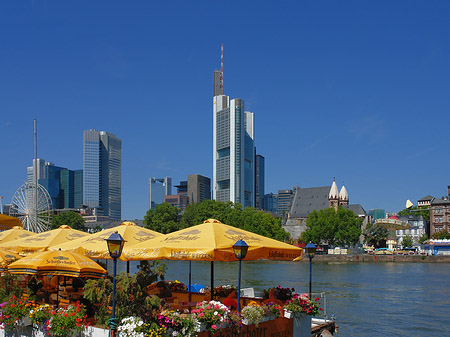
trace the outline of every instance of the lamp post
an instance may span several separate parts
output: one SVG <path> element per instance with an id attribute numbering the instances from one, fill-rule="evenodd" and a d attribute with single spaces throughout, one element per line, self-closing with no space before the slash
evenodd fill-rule
<path id="1" fill-rule="evenodd" d="M 312 280 L 312 259 L 314 258 L 316 250 L 317 247 L 311 242 L 305 246 L 309 259 L 310 263 L 310 272 L 309 291 L 309 298 L 311 299 Z"/>
<path id="2" fill-rule="evenodd" d="M 241 269 L 241 265 L 242 259 L 244 259 L 245 258 L 249 247 L 246 242 L 242 240 L 238 240 L 233 246 L 233 250 L 236 257 L 239 261 L 239 266 L 238 287 L 238 292 L 237 311 L 240 312 L 240 297 Z"/>
<path id="3" fill-rule="evenodd" d="M 116 283 L 116 279 L 117 259 L 121 256 L 123 248 L 125 241 L 120 234 L 116 230 L 116 232 L 111 234 L 107 240 L 106 238 L 109 253 L 114 262 L 113 273 L 113 287 L 112 310 L 112 317 L 110 322 L 110 326 L 111 330 L 115 330 L 116 325 L 115 318 L 115 301 Z"/>

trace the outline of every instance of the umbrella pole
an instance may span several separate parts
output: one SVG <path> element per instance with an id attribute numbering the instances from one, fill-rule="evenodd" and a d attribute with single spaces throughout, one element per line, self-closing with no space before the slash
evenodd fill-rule
<path id="1" fill-rule="evenodd" d="M 130 261 L 127 261 L 127 274 L 130 274 Z"/>
<path id="2" fill-rule="evenodd" d="M 191 299 L 191 262 L 193 261 L 189 261 L 189 288 L 188 286 L 189 294 L 188 300 L 190 303 Z"/>
<path id="3" fill-rule="evenodd" d="M 214 261 L 211 261 L 211 302 L 214 298 Z"/>
<path id="4" fill-rule="evenodd" d="M 59 308 L 59 274 L 57 277 L 57 288 L 56 286 L 57 294 L 57 305 Z"/>

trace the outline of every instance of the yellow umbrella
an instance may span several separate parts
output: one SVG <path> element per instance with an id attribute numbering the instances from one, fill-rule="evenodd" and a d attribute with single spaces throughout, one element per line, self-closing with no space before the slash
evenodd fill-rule
<path id="1" fill-rule="evenodd" d="M 20 219 L 15 217 L 8 216 L 3 214 L 0 214 L 0 230 L 3 230 L 10 229 L 15 226 L 22 226 L 22 223 Z"/>
<path id="2" fill-rule="evenodd" d="M 56 229 L 40 233 L 35 235 L 20 239 L 4 243 L 0 243 L 0 249 L 5 249 L 23 255 L 27 255 L 34 252 L 41 251 L 46 251 L 51 246 L 74 240 L 82 237 L 89 236 L 90 234 L 74 229 L 68 226 L 64 225 Z"/>
<path id="3" fill-rule="evenodd" d="M 243 240 L 248 244 L 249 248 L 245 260 L 256 260 L 260 259 L 277 260 L 287 260 L 291 261 L 295 258 L 301 257 L 303 250 L 297 247 L 244 230 L 224 224 L 214 219 L 208 219 L 202 224 L 171 233 L 148 241 L 133 245 L 125 245 L 122 256 L 129 260 L 163 259 L 176 260 L 207 261 L 237 261 L 233 251 L 232 246 L 239 240 Z"/>
<path id="4" fill-rule="evenodd" d="M 45 251 L 43 252 L 37 252 L 30 255 L 10 264 L 8 267 L 8 272 L 12 274 L 18 274 L 57 275 L 73 277 L 96 277 L 98 278 L 106 276 L 106 270 L 89 258 L 76 253 L 61 251 Z"/>
<path id="5" fill-rule="evenodd" d="M 0 232 L 0 243 L 4 244 L 3 243 L 11 241 L 28 237 L 36 234 L 36 233 L 23 229 L 22 226 L 14 226 L 13 228 L 3 231 Z"/>
<path id="6" fill-rule="evenodd" d="M 22 257 L 14 253 L 9 252 L 4 250 L 0 250 L 0 271 L 5 271 L 7 265 L 21 258 Z"/>
<path id="7" fill-rule="evenodd" d="M 138 243 L 158 237 L 164 236 L 163 234 L 138 226 L 135 223 L 127 221 L 122 223 L 118 226 L 114 227 L 92 234 L 88 237 L 83 238 L 62 244 L 55 245 L 50 248 L 50 250 L 59 250 L 76 252 L 92 258 L 101 259 L 110 259 L 108 248 L 105 239 L 109 238 L 112 233 L 117 232 L 121 235 L 126 242 L 125 246 Z M 122 254 L 120 260 L 127 261 Z"/>

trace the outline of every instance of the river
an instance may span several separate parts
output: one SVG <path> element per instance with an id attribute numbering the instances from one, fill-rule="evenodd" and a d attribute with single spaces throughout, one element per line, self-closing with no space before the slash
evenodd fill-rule
<path id="1" fill-rule="evenodd" d="M 450 263 L 317 263 L 313 262 L 312 293 L 326 292 L 328 317 L 334 314 L 339 330 L 336 336 L 450 336 Z M 241 288 L 253 287 L 257 292 L 278 285 L 295 288 L 296 292 L 303 293 L 309 291 L 309 263 L 258 261 L 243 261 Z M 215 262 L 214 267 L 214 285 L 238 284 L 238 263 L 229 263 Z M 165 261 L 168 267 L 166 279 L 188 283 L 189 262 L 179 261 Z M 210 286 L 210 262 L 192 262 L 192 283 L 199 283 Z M 130 272 L 136 271 L 136 264 L 132 264 Z M 124 270 L 124 263 L 118 269 Z"/>

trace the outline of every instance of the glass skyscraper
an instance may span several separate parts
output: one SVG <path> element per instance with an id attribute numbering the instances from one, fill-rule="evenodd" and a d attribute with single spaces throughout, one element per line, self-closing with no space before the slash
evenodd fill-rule
<path id="1" fill-rule="evenodd" d="M 98 131 L 94 129 L 84 130 L 83 139 L 83 204 L 91 208 L 97 208 L 100 214 L 107 216 L 112 220 L 121 220 L 121 140 L 113 134 L 103 131 Z"/>

